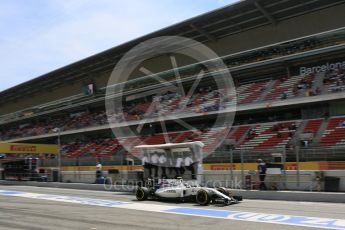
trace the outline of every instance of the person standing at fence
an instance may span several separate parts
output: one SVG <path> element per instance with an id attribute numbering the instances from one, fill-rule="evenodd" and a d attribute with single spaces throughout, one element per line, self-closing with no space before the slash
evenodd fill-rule
<path id="1" fill-rule="evenodd" d="M 261 159 L 257 159 L 257 168 L 259 176 L 260 182 L 259 189 L 262 190 L 267 190 L 267 188 L 265 182 L 267 167 L 265 162 Z"/>
<path id="2" fill-rule="evenodd" d="M 151 156 L 150 162 L 151 166 L 151 167 L 154 171 L 154 177 L 157 178 L 158 176 L 158 163 L 159 157 L 157 153 L 158 152 L 154 152 Z"/>
<path id="3" fill-rule="evenodd" d="M 144 169 L 144 173 L 145 177 L 151 178 L 151 167 L 150 160 L 147 153 L 146 152 L 142 158 L 142 165 Z"/>
<path id="4" fill-rule="evenodd" d="M 167 154 L 166 159 L 167 157 L 166 161 L 166 165 L 165 163 L 167 172 L 167 175 L 168 173 L 167 178 L 172 179 L 171 175 L 174 168 L 175 168 L 173 156 L 171 152 L 169 151 Z"/>
<path id="5" fill-rule="evenodd" d="M 175 168 L 176 176 L 177 178 L 182 176 L 184 172 L 183 168 L 183 164 L 182 166 L 183 162 L 182 153 L 179 152 L 177 157 L 176 160 Z"/>
<path id="6" fill-rule="evenodd" d="M 102 164 L 98 161 L 96 164 L 96 183 L 98 183 L 98 182 L 102 176 Z"/>
<path id="7" fill-rule="evenodd" d="M 161 153 L 158 160 L 159 161 L 159 165 L 161 169 L 161 178 L 166 179 L 167 175 L 166 174 L 166 167 L 167 159 L 164 153 Z"/>
<path id="8" fill-rule="evenodd" d="M 184 159 L 184 165 L 187 170 L 191 171 L 191 175 L 192 179 L 196 179 L 194 164 L 194 162 L 193 161 L 190 153 L 186 154 L 186 155 Z"/>

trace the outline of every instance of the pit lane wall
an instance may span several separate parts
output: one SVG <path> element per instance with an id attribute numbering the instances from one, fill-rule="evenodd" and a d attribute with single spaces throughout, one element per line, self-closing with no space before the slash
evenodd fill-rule
<path id="1" fill-rule="evenodd" d="M 286 175 L 267 175 L 265 182 L 269 190 L 288 190 L 311 191 L 325 191 L 325 185 L 323 181 L 317 182 L 315 174 L 320 171 L 299 171 L 299 177 L 296 170 L 286 171 Z M 203 182 L 207 185 L 213 187 L 223 186 L 238 189 L 258 189 L 258 176 L 254 175 L 250 176 L 250 182 L 247 184 L 250 171 L 243 171 L 234 170 L 231 176 L 229 171 L 220 170 L 218 171 L 211 171 L 205 170 L 203 176 Z M 95 183 L 95 173 L 92 171 L 62 171 L 62 182 L 73 183 Z M 333 170 L 331 171 L 323 171 L 324 176 L 340 178 L 339 188 L 338 192 L 345 192 L 345 170 Z M 112 183 L 133 183 L 135 180 L 135 176 L 127 171 L 122 171 L 117 177 L 117 179 L 112 179 Z M 105 177 L 113 178 L 113 175 L 109 175 L 107 171 L 103 171 Z M 187 174 L 185 179 L 189 178 Z"/>
<path id="2" fill-rule="evenodd" d="M 336 177 L 340 179 L 338 191 L 345 191 L 345 162 L 302 162 L 298 164 L 295 162 L 290 162 L 286 164 L 286 172 L 279 175 L 272 175 L 268 174 L 265 181 L 269 189 L 282 190 L 318 191 L 322 191 L 326 189 L 322 178 L 318 178 L 321 172 L 322 177 Z M 244 164 L 203 164 L 204 170 L 203 179 L 204 183 L 210 186 L 222 186 L 235 188 L 258 189 L 258 176 L 254 174 L 257 167 L 255 163 L 246 163 Z M 70 167 L 62 167 L 62 178 L 63 182 L 83 183 L 95 183 L 95 166 L 82 166 L 76 167 L 72 166 Z M 141 166 L 103 166 L 103 170 L 104 176 L 112 178 L 113 182 L 125 183 L 136 180 L 136 172 L 143 170 Z M 120 173 L 117 175 L 108 174 L 108 170 L 117 169 Z M 188 172 L 186 176 L 188 179 Z"/>

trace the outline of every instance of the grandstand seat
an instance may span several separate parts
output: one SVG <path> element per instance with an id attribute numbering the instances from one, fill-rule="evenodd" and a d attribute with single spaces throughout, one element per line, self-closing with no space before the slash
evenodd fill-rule
<path id="1" fill-rule="evenodd" d="M 229 128 L 215 128 L 217 129 L 212 129 L 207 131 L 202 134 L 201 135 L 203 142 L 205 145 L 203 149 L 203 152 L 207 154 L 211 152 L 213 150 L 220 144 L 219 140 L 222 139 L 224 139 L 225 135 L 229 132 Z"/>
<path id="2" fill-rule="evenodd" d="M 270 82 L 266 80 L 264 81 L 260 81 L 253 83 L 251 83 L 249 87 L 247 86 L 244 90 L 240 91 L 241 96 L 239 98 L 238 103 L 241 104 L 246 104 L 255 102 L 259 100 L 260 96 L 262 93 L 262 89 L 264 89 L 269 83 Z"/>
<path id="3" fill-rule="evenodd" d="M 234 139 L 236 141 L 240 140 L 243 135 L 247 132 L 250 127 L 251 126 L 245 125 L 241 126 L 235 127 L 235 129 L 231 134 L 230 132 L 230 137 L 229 135 L 228 139 Z"/>
<path id="4" fill-rule="evenodd" d="M 318 131 L 319 130 L 322 123 L 324 119 L 311 119 L 313 120 L 308 120 L 306 125 L 305 126 L 303 130 L 303 133 L 311 133 L 315 135 Z"/>
<path id="5" fill-rule="evenodd" d="M 288 129 L 289 126 L 295 122 L 284 122 L 282 123 L 271 123 L 258 125 L 253 129 L 255 134 L 255 135 L 248 137 L 240 143 L 240 145 L 236 147 L 236 149 L 249 150 L 264 150 L 278 148 L 283 148 L 288 143 L 292 136 L 293 131 Z"/>
<path id="6" fill-rule="evenodd" d="M 320 141 L 321 146 L 333 147 L 338 146 L 345 145 L 345 126 L 343 126 L 343 122 L 345 122 L 345 117 L 337 117 L 329 119 L 328 125 L 322 136 L 321 140 Z"/>
<path id="7" fill-rule="evenodd" d="M 289 78 L 284 77 L 284 78 L 277 79 L 272 88 L 269 92 L 265 97 L 264 99 L 265 101 L 269 101 L 283 99 L 282 97 L 282 93 L 286 95 L 286 99 L 294 97 L 299 95 L 299 93 L 294 93 L 294 86 L 298 84 L 303 78 L 302 76 L 296 75 L 298 76 L 293 76 Z"/>

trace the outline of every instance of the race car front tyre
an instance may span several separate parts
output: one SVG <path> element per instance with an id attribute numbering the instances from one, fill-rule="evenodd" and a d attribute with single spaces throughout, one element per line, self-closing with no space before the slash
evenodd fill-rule
<path id="1" fill-rule="evenodd" d="M 205 189 L 201 189 L 197 192 L 196 197 L 196 201 L 199 205 L 203 205 L 204 206 L 209 205 L 211 201 L 211 197 L 210 193 L 206 190 Z"/>
<path id="2" fill-rule="evenodd" d="M 149 192 L 148 188 L 144 187 L 139 187 L 136 191 L 136 197 L 138 201 L 142 201 L 147 200 L 149 193 Z"/>

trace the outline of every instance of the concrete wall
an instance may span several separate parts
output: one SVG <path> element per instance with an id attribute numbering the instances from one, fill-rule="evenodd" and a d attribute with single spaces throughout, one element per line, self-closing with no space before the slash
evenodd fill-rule
<path id="1" fill-rule="evenodd" d="M 277 181 L 281 181 L 277 183 L 279 190 L 289 190 L 312 191 L 318 191 L 318 184 L 315 179 L 315 171 L 300 171 L 300 178 L 298 182 L 297 171 L 287 171 L 286 176 L 286 181 L 284 181 L 284 176 L 267 175 L 266 180 L 266 185 L 270 188 Z M 245 180 L 244 176 L 248 175 L 248 171 L 244 171 L 243 176 L 243 180 L 241 171 L 233 171 L 233 177 L 230 171 L 204 171 L 203 181 L 207 185 L 211 187 L 217 187 L 222 186 L 236 188 L 241 188 L 241 181 Z M 95 172 L 91 171 L 75 172 L 66 171 L 62 172 L 62 182 L 83 183 L 95 183 Z M 339 191 L 345 191 L 345 170 L 333 170 L 331 171 L 324 171 L 324 176 L 336 177 L 340 177 L 340 182 Z M 126 172 L 122 172 L 118 175 L 117 175 L 113 182 L 117 181 L 123 183 L 127 181 L 132 181 L 135 175 Z M 254 184 L 258 182 L 257 176 L 251 176 L 253 189 L 255 188 Z M 104 175 L 106 177 L 111 177 L 105 170 Z M 320 183 L 322 192 L 325 184 Z"/>

